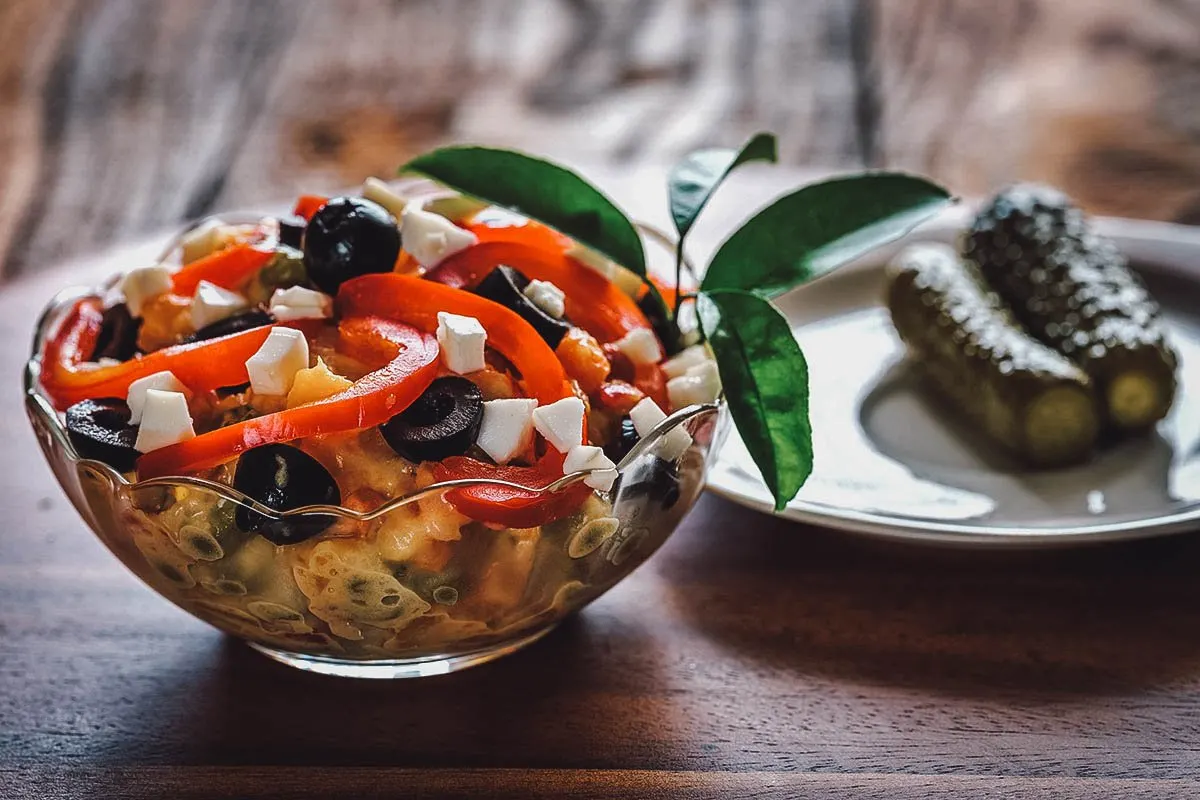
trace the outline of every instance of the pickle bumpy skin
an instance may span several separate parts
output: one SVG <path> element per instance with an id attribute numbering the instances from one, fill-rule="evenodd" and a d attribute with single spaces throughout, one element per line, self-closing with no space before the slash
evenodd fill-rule
<path id="1" fill-rule="evenodd" d="M 1027 464 L 1039 467 L 1063 466 L 1083 462 L 1091 455 L 1098 437 L 1099 421 L 1090 379 L 1075 363 L 1025 333 L 996 295 L 986 288 L 974 267 L 961 261 L 952 248 L 938 243 L 907 246 L 888 266 L 887 302 L 895 328 L 932 386 L 972 423 Z"/>
<path id="2" fill-rule="evenodd" d="M 977 266 L 985 280 L 1012 309 L 1017 319 L 1031 334 L 1078 364 L 1094 382 L 1103 404 L 1107 423 L 1116 430 L 1135 431 L 1149 428 L 1168 413 L 1175 397 L 1177 356 L 1166 341 L 1158 305 L 1113 242 L 1092 231 L 1083 212 L 1058 190 L 1038 184 L 1018 184 L 999 193 L 978 213 L 962 240 L 962 255 Z"/>

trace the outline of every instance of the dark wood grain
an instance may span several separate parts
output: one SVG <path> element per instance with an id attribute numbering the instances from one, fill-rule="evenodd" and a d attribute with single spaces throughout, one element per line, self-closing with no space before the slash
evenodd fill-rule
<path id="1" fill-rule="evenodd" d="M 1194 797 L 1195 785 L 1189 781 L 1030 778 L 1014 777 L 984 778 L 941 776 L 861 774 L 822 774 L 787 772 L 747 772 L 720 775 L 705 772 L 544 769 L 516 770 L 424 770 L 351 768 L 337 771 L 309 768 L 200 768 L 114 771 L 80 770 L 67 771 L 25 770 L 11 772 L 16 800 L 47 797 L 89 799 L 106 795 L 132 800 L 168 797 L 180 800 L 206 800 L 213 797 L 243 797 L 246 785 L 263 787 L 252 796 L 266 800 L 326 800 L 337 796 L 374 800 L 399 796 L 414 798 L 479 797 L 514 800 L 532 797 L 552 797 L 567 800 L 611 800 L 615 798 L 659 798 L 673 800 L 720 797 L 754 798 L 845 798 L 849 800 L 889 800 L 906 795 L 931 800 L 960 800 L 967 797 L 1009 800 L 1113 798 L 1124 800 L 1167 800 Z"/>
<path id="2" fill-rule="evenodd" d="M 440 141 L 477 140 L 536 149 L 580 165 L 640 216 L 662 215 L 662 165 L 687 149 L 775 128 L 786 163 L 824 170 L 879 164 L 928 171 L 968 195 L 1018 175 L 1057 181 L 1097 212 L 1200 221 L 1200 126 L 1192 103 L 1200 77 L 1200 4 L 1193 0 L 741 0 L 258 0 L 5 0 L 0 3 L 0 268 L 0 370 L 11 382 L 0 398 L 0 478 L 6 490 L 0 534 L 0 798 L 642 797 L 1189 798 L 1200 795 L 1200 536 L 1050 553 L 968 553 L 891 546 L 781 523 L 707 497 L 657 556 L 609 595 L 526 652 L 458 675 L 412 682 L 347 682 L 290 671 L 219 635 L 145 589 L 89 534 L 55 485 L 25 424 L 15 381 L 37 309 L 60 285 L 142 262 L 154 244 L 61 268 L 60 261 L 209 211 L 281 200 L 301 190 L 348 186 Z M 712 220 L 746 212 L 755 198 L 798 178 L 768 179 L 751 169 L 714 202 L 696 241 L 713 241 Z"/>
<path id="3" fill-rule="evenodd" d="M 932 173 L 969 194 L 987 191 L 1014 179 L 1036 179 L 1060 185 L 1094 213 L 1195 223 L 1200 216 L 1200 126 L 1194 106 L 1200 81 L 1200 4 L 1192 0 L 1150 0 L 1133 4 L 1119 0 L 916 0 L 874 0 L 871 86 L 879 99 L 876 162 Z"/>
<path id="4" fill-rule="evenodd" d="M 388 174 L 414 152 L 440 143 L 467 140 L 527 148 L 576 163 L 659 168 L 693 147 L 736 143 L 762 128 L 779 132 L 784 163 L 820 168 L 897 167 L 927 172 L 964 194 L 979 194 L 1017 177 L 1057 182 L 1095 212 L 1192 222 L 1200 216 L 1200 125 L 1192 101 L 1200 84 L 1200 5 L 1194 0 L 1072 0 L 563 0 L 209 0 L 6 0 L 0 7 L 0 263 L 8 276 L 211 211 L 358 183 L 368 174 Z"/>
<path id="5" fill-rule="evenodd" d="M 575 161 L 658 162 L 706 142 L 739 140 L 764 125 L 793 131 L 784 144 L 790 160 L 857 161 L 851 108 L 841 102 L 853 81 L 848 52 L 851 1 L 733 3 L 672 0 L 606 2 L 375 0 L 262 2 L 166 0 L 62 0 L 51 12 L 38 0 L 11 0 L 0 8 L 0 30 L 13 30 L 14 46 L 0 60 L 13 71 L 12 87 L 0 100 L 21 124 L 17 137 L 0 154 L 18 162 L 11 175 L 0 172 L 0 255 L 9 275 L 103 244 L 209 212 L 359 182 L 369 174 L 386 175 L 415 152 L 441 142 L 463 139 L 526 147 Z M 823 76 L 781 95 L 771 90 L 781 74 L 811 68 Z"/>
<path id="6" fill-rule="evenodd" d="M 0 540 L 0 798 L 644 797 L 1195 797 L 1200 787 L 1200 584 L 1195 579 L 1200 535 L 1066 551 L 984 553 L 888 545 L 774 520 L 706 497 L 659 553 L 611 593 L 524 652 L 459 674 L 415 681 L 347 681 L 306 674 L 273 663 L 171 606 L 134 579 L 84 527 L 52 481 L 11 390 L 0 395 L 6 525 Z M 0 337 L 23 340 L 43 299 L 66 281 L 90 280 L 155 250 L 154 244 L 16 282 L 0 294 Z M 23 355 L 15 344 L 0 351 L 0 373 L 17 375 Z"/>

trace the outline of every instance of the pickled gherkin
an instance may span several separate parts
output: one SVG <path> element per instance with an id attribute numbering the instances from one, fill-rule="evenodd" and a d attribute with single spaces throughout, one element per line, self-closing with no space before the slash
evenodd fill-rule
<path id="1" fill-rule="evenodd" d="M 999 193 L 978 213 L 962 240 L 963 257 L 975 263 L 988 285 L 998 293 L 1029 333 L 1077 363 L 1094 382 L 1108 426 L 1117 431 L 1135 431 L 1148 428 L 1168 414 L 1176 393 L 1177 356 L 1166 341 L 1159 307 L 1113 242 L 1093 232 L 1083 212 L 1060 191 L 1040 184 L 1018 184 Z"/>
<path id="2" fill-rule="evenodd" d="M 1038 467 L 1062 466 L 1085 461 L 1095 448 L 1100 424 L 1091 381 L 1075 363 L 1027 334 L 996 295 L 985 286 L 974 267 L 962 261 L 951 246 L 933 243 L 912 245 L 898 254 L 888 266 L 887 302 L 895 328 L 933 388 L 975 426 L 1027 464 Z"/>

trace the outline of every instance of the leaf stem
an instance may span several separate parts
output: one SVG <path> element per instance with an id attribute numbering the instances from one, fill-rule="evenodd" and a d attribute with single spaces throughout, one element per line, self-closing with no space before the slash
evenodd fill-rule
<path id="1" fill-rule="evenodd" d="M 676 257 L 675 278 L 675 282 L 674 286 L 675 292 L 674 306 L 672 316 L 677 331 L 678 329 L 678 316 L 682 302 L 681 293 L 681 285 L 684 254 L 683 249 L 683 236 L 681 235 L 676 242 L 675 253 Z"/>

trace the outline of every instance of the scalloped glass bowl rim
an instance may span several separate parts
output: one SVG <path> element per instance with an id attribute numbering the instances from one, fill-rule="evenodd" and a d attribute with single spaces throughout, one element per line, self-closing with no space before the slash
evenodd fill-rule
<path id="1" fill-rule="evenodd" d="M 486 486 L 505 487 L 539 495 L 560 492 L 585 479 L 598 469 L 569 473 L 545 486 L 533 487 L 498 479 L 478 478 L 441 481 L 388 500 L 371 510 L 361 511 L 338 505 L 309 505 L 282 512 L 265 506 L 229 485 L 202 478 L 181 475 L 131 481 L 123 474 L 104 462 L 80 456 L 71 442 L 62 420 L 40 388 L 41 351 L 50 327 L 68 304 L 83 297 L 100 295 L 111 286 L 119 273 L 98 287 L 70 286 L 54 295 L 43 310 L 35 328 L 31 352 L 24 371 L 24 386 L 27 410 L 39 418 L 75 467 L 102 475 L 113 485 L 130 492 L 179 486 L 211 492 L 222 498 L 251 509 L 273 520 L 292 519 L 311 515 L 336 516 L 360 522 L 367 522 L 421 499 L 447 490 Z M 720 411 L 724 404 L 723 396 L 717 402 L 687 406 L 670 414 L 636 444 L 617 466 L 619 473 L 650 450 L 669 432 L 693 419 Z"/>

